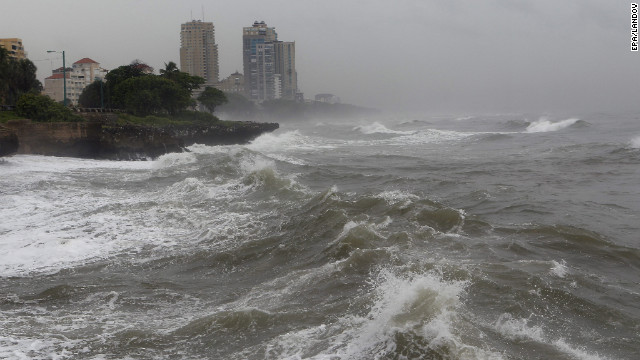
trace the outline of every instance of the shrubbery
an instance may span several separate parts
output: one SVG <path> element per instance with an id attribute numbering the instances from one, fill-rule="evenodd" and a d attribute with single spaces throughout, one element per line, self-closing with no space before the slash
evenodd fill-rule
<path id="1" fill-rule="evenodd" d="M 42 122 L 68 122 L 83 121 L 82 118 L 72 113 L 70 109 L 56 102 L 47 96 L 30 93 L 26 93 L 20 97 L 16 105 L 16 115 L 35 121 Z"/>

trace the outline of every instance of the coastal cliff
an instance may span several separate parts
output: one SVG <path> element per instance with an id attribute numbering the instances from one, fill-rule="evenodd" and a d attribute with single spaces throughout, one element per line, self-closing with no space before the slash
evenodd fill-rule
<path id="1" fill-rule="evenodd" d="M 276 123 L 234 122 L 223 122 L 206 125 L 173 125 L 157 127 L 129 124 L 122 125 L 109 121 L 98 121 L 55 123 L 42 123 L 25 120 L 14 120 L 6 123 L 4 129 L 0 129 L 0 156 L 16 153 L 103 159 L 128 160 L 152 158 L 171 152 L 181 152 L 186 147 L 196 143 L 212 145 L 245 144 L 266 132 L 274 131 L 280 126 Z"/>
<path id="2" fill-rule="evenodd" d="M 13 131 L 6 127 L 0 126 L 0 156 L 5 156 L 17 152 L 19 145 L 17 134 Z"/>

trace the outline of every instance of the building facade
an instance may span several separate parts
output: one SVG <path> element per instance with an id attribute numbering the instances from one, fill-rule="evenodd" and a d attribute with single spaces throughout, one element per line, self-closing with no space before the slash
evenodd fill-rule
<path id="1" fill-rule="evenodd" d="M 205 22 L 197 20 L 181 24 L 180 70 L 195 76 L 199 76 L 205 79 L 205 83 L 212 86 L 219 82 L 219 71 L 218 48 L 215 42 L 215 32 L 213 22 Z"/>
<path id="2" fill-rule="evenodd" d="M 297 74 L 295 64 L 295 42 L 279 42 L 274 43 L 275 59 L 275 71 L 279 76 L 281 84 L 281 97 L 288 100 L 295 100 L 298 91 L 297 84 Z"/>
<path id="3" fill-rule="evenodd" d="M 297 88 L 297 74 L 295 68 L 295 42 L 286 42 L 278 41 L 277 34 L 274 27 L 268 27 L 264 21 L 255 21 L 253 26 L 243 28 L 243 61 L 245 80 L 245 94 L 251 101 L 258 102 L 282 98 L 292 100 L 296 100 Z"/>
<path id="4" fill-rule="evenodd" d="M 78 105 L 79 98 L 85 88 L 93 82 L 98 80 L 103 81 L 108 71 L 100 67 L 99 63 L 89 58 L 83 58 L 73 64 L 71 68 L 66 68 L 66 91 L 68 104 L 73 105 Z M 64 77 L 65 73 L 63 68 L 52 70 L 52 75 L 45 79 L 44 90 L 44 94 L 58 102 L 64 101 L 64 89 L 65 85 Z"/>
<path id="5" fill-rule="evenodd" d="M 228 77 L 219 82 L 216 87 L 220 90 L 226 93 L 244 94 L 245 89 L 244 88 L 244 75 L 236 71 L 236 72 L 232 74 Z"/>
<path id="6" fill-rule="evenodd" d="M 21 39 L 17 38 L 2 38 L 0 41 L 0 46 L 8 50 L 10 57 L 20 60 L 21 59 L 25 59 L 27 54 L 24 50 L 23 44 Z"/>
<path id="7" fill-rule="evenodd" d="M 243 64 L 245 80 L 245 95 L 251 100 L 257 102 L 273 99 L 275 95 L 274 92 L 274 78 L 275 70 L 273 62 L 273 42 L 277 41 L 277 34 L 274 27 L 268 27 L 264 21 L 261 22 L 255 21 L 252 27 L 243 27 Z"/>

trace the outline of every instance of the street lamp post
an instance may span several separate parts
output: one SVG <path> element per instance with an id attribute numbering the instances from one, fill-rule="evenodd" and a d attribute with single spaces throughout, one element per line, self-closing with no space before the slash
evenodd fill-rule
<path id="1" fill-rule="evenodd" d="M 63 84 L 64 90 L 63 88 L 64 94 L 64 105 L 67 106 L 67 100 L 66 81 L 66 69 L 65 56 L 65 52 L 63 49 L 62 53 L 63 59 Z M 47 53 L 59 53 L 59 51 L 48 50 Z"/>

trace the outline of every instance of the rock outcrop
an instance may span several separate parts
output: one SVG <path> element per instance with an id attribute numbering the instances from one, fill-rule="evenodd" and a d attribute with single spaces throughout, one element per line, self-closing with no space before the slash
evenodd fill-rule
<path id="1" fill-rule="evenodd" d="M 0 156 L 4 156 L 12 154 L 18 151 L 19 145 L 18 137 L 16 133 L 10 129 L 2 126 L 0 126 Z"/>
<path id="2" fill-rule="evenodd" d="M 161 127 L 154 127 L 135 125 L 119 125 L 111 121 L 93 121 L 70 123 L 38 123 L 27 120 L 16 120 L 7 122 L 6 127 L 16 136 L 19 144 L 14 152 L 21 154 L 33 154 L 104 159 L 120 159 L 124 160 L 154 158 L 166 153 L 184 151 L 185 147 L 198 143 L 208 145 L 246 144 L 265 132 L 274 131 L 280 126 L 276 123 L 236 122 L 232 124 L 225 123 L 206 125 L 176 125 Z M 4 148 L 4 141 L 0 141 L 0 149 Z"/>

